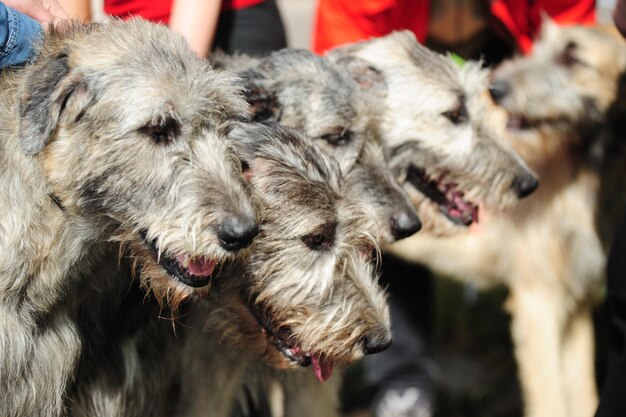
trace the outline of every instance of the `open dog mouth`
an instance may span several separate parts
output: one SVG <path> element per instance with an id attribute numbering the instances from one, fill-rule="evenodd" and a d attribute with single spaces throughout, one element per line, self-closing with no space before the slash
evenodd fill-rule
<path id="1" fill-rule="evenodd" d="M 443 175 L 437 179 L 433 179 L 429 177 L 424 169 L 411 165 L 408 170 L 407 175 L 407 181 L 425 196 L 438 205 L 440 211 L 449 219 L 456 224 L 468 226 L 475 222 L 478 222 L 478 205 L 464 199 L 464 192 L 458 189 L 458 184 L 447 181 Z"/>
<path id="2" fill-rule="evenodd" d="M 550 116 L 546 115 L 536 115 L 531 117 L 521 114 L 517 114 L 507 110 L 507 116 L 508 114 L 506 129 L 522 131 L 527 130 L 536 129 L 542 126 L 551 126 L 565 123 L 569 125 L 573 122 L 567 115 L 554 115 Z"/>
<path id="3" fill-rule="evenodd" d="M 211 279 L 218 260 L 207 257 L 192 257 L 186 254 L 178 254 L 174 256 L 170 256 L 164 253 L 159 254 L 158 248 L 156 245 L 156 240 L 149 241 L 147 238 L 147 232 L 142 230 L 140 234 L 146 244 L 160 264 L 171 277 L 191 287 L 197 288 L 207 286 Z"/>
<path id="4" fill-rule="evenodd" d="M 334 363 L 323 355 L 303 351 L 297 344 L 291 329 L 287 326 L 283 326 L 276 328 L 267 309 L 264 309 L 250 300 L 247 305 L 267 338 L 276 349 L 279 352 L 286 358 L 295 365 L 306 367 L 312 365 L 317 379 L 321 382 L 326 381 L 332 374 Z"/>

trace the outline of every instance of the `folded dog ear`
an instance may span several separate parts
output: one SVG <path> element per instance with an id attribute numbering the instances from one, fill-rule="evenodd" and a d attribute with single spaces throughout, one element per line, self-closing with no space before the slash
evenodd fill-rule
<path id="1" fill-rule="evenodd" d="M 260 137 L 258 143 L 256 135 L 257 123 L 235 122 L 228 136 L 232 147 L 237 155 L 240 159 L 248 161 L 254 157 L 254 153 L 257 147 L 260 146 Z"/>
<path id="2" fill-rule="evenodd" d="M 273 87 L 273 83 L 258 72 L 253 70 L 249 70 L 239 74 L 244 79 L 244 83 L 247 89 L 246 98 L 254 114 L 254 121 L 260 122 L 265 121 L 279 121 L 281 113 L 282 107 L 279 102 L 275 89 Z"/>
<path id="3" fill-rule="evenodd" d="M 261 123 L 253 122 L 239 122 L 234 124 L 233 128 L 228 136 L 237 156 L 251 164 L 258 154 L 271 155 L 273 154 L 272 150 L 278 148 L 274 145 L 278 141 L 280 136 L 285 130 L 289 130 L 274 122 L 265 122 Z M 274 155 L 279 159 L 283 156 L 281 155 Z"/>
<path id="4" fill-rule="evenodd" d="M 24 78 L 19 95 L 19 110 L 20 114 L 19 131 L 21 149 L 26 154 L 37 154 L 43 150 L 52 137 L 70 97 L 79 91 L 86 91 L 86 86 L 79 74 L 70 74 L 67 54 L 60 53 L 42 64 L 36 64 L 31 67 L 28 74 Z"/>
<path id="5" fill-rule="evenodd" d="M 364 90 L 386 90 L 387 85 L 384 74 L 367 61 L 358 57 L 351 55 L 344 55 L 338 54 L 335 63 L 345 69 L 354 81 Z"/>
<path id="6" fill-rule="evenodd" d="M 234 151 L 241 163 L 242 171 L 242 175 L 247 182 L 251 182 L 254 171 L 253 166 L 255 166 L 257 161 L 256 154 L 258 150 L 265 143 L 264 129 L 261 124 L 256 123 L 236 122 L 229 135 L 232 147 Z"/>
<path id="7" fill-rule="evenodd" d="M 541 22 L 539 38 L 545 40 L 557 37 L 560 30 L 558 25 L 545 11 L 541 11 L 540 14 Z"/>

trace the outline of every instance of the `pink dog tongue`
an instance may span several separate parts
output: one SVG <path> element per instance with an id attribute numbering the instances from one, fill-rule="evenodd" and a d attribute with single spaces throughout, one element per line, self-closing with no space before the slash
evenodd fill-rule
<path id="1" fill-rule="evenodd" d="M 205 276 L 210 276 L 213 272 L 216 265 L 216 261 L 204 258 L 197 260 L 192 260 L 189 265 L 188 269 L 192 275 L 204 277 Z"/>
<path id="2" fill-rule="evenodd" d="M 320 356 L 311 356 L 311 362 L 313 366 L 317 379 L 321 382 L 328 380 L 332 374 L 333 368 L 333 363 L 327 360 Z"/>
<path id="3" fill-rule="evenodd" d="M 215 260 L 209 259 L 203 257 L 195 260 L 190 260 L 188 267 L 189 273 L 192 275 L 201 277 L 210 276 L 213 272 L 217 263 Z M 185 258 L 184 256 L 179 255 L 175 258 L 177 258 L 178 262 L 182 265 Z"/>

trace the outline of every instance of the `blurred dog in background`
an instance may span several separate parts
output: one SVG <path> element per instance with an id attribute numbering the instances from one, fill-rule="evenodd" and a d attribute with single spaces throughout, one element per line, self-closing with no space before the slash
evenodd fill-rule
<path id="1" fill-rule="evenodd" d="M 595 381 L 593 329 L 591 313 L 593 296 L 602 281 L 608 244 L 623 207 L 625 158 L 618 121 L 625 116 L 620 84 L 626 61 L 626 46 L 610 33 L 598 29 L 578 27 L 560 28 L 547 20 L 532 55 L 507 62 L 495 71 L 490 88 L 492 99 L 507 112 L 501 119 L 507 141 L 539 176 L 542 185 L 536 193 L 512 209 L 504 211 L 486 210 L 477 227 L 468 233 L 445 239 L 422 236 L 400 245 L 396 252 L 408 259 L 424 263 L 438 271 L 484 286 L 504 283 L 510 290 L 507 308 L 512 314 L 511 329 L 524 397 L 527 417 L 580 417 L 593 415 L 597 402 Z"/>

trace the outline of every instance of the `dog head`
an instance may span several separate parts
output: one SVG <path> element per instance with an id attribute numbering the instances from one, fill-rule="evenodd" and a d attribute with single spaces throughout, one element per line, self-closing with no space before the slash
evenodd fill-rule
<path id="1" fill-rule="evenodd" d="M 438 54 L 420 45 L 411 32 L 397 32 L 385 37 L 341 47 L 330 52 L 329 58 L 343 67 L 366 86 L 384 81 L 387 87 L 387 95 L 373 94 L 370 99 L 377 101 L 382 113 L 378 127 L 378 134 L 388 149 L 391 166 L 416 207 L 427 231 L 438 234 L 451 234 L 462 230 L 478 220 L 479 204 L 502 207 L 510 204 L 533 191 L 537 184 L 537 179 L 520 158 L 502 145 L 491 131 L 485 116 L 487 100 L 483 96 L 486 86 L 486 73 L 475 64 L 467 63 L 461 68 L 450 58 Z"/>
<path id="2" fill-rule="evenodd" d="M 242 61 L 241 55 L 233 58 L 221 56 L 221 63 L 237 73 L 242 78 L 247 91 L 247 99 L 254 113 L 254 121 L 269 121 L 278 122 L 286 126 L 302 129 L 312 139 L 339 162 L 343 172 L 349 171 L 356 161 L 366 137 L 366 121 L 358 117 L 359 105 L 354 99 L 357 90 L 352 82 L 342 73 L 334 69 L 328 61 L 305 50 L 283 49 L 259 60 L 249 59 Z"/>
<path id="3" fill-rule="evenodd" d="M 384 293 L 378 285 L 370 257 L 373 243 L 361 230 L 367 213 L 348 198 L 338 165 L 298 132 L 275 125 L 250 125 L 235 129 L 231 135 L 246 165 L 245 173 L 260 208 L 261 230 L 243 273 L 234 273 L 227 279 L 219 279 L 209 299 L 211 309 L 206 326 L 237 351 L 257 357 L 278 368 L 295 368 L 312 365 L 319 379 L 323 380 L 329 377 L 334 365 L 346 365 L 369 353 L 384 349 L 390 342 L 389 315 Z"/>
<path id="4" fill-rule="evenodd" d="M 545 18 L 540 36 L 534 47 L 532 54 L 506 62 L 494 72 L 490 87 L 490 93 L 495 103 L 505 109 L 508 114 L 507 136 L 511 144 L 532 167 L 539 169 L 547 164 L 554 158 L 568 154 L 569 150 L 590 145 L 584 141 L 590 132 L 597 131 L 597 126 L 604 122 L 607 109 L 616 96 L 618 79 L 626 67 L 626 46 L 623 41 L 607 31 L 581 26 L 560 27 Z"/>
<path id="5" fill-rule="evenodd" d="M 238 250 L 248 246 L 257 232 L 256 213 L 242 183 L 239 164 L 226 139 L 231 120 L 248 117 L 247 107 L 233 78 L 213 70 L 189 49 L 183 38 L 160 26 L 137 20 L 90 26 L 73 25 L 48 33 L 36 62 L 25 71 L 19 91 L 19 137 L 23 154 L 39 159 L 53 195 L 68 215 L 88 219 L 95 230 L 104 231 L 100 239 L 119 239 L 132 250 L 141 270 L 142 282 L 160 298 L 174 302 L 207 288 L 212 272 L 223 262 L 234 257 Z"/>
<path id="6" fill-rule="evenodd" d="M 256 121 L 270 120 L 302 130 L 322 149 L 337 160 L 346 178 L 350 190 L 357 188 L 363 193 L 364 199 L 370 202 L 372 224 L 369 228 L 379 241 L 388 243 L 411 235 L 420 229 L 421 223 L 410 202 L 393 176 L 389 175 L 388 163 L 382 148 L 374 143 L 376 139 L 372 134 L 372 125 L 377 116 L 377 110 L 361 97 L 365 88 L 368 94 L 377 93 L 384 96 L 385 88 L 378 88 L 385 83 L 372 83 L 364 75 L 359 81 L 362 89 L 343 71 L 324 58 L 303 50 L 285 49 L 276 52 L 263 59 L 251 59 L 244 56 L 218 57 L 219 61 L 237 72 L 243 79 L 248 91 L 248 100 L 254 112 Z"/>

